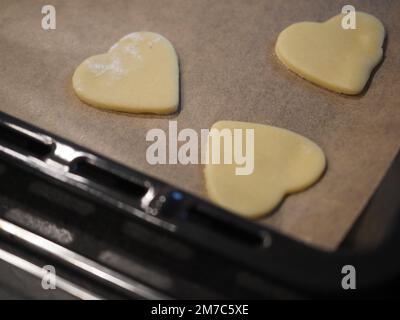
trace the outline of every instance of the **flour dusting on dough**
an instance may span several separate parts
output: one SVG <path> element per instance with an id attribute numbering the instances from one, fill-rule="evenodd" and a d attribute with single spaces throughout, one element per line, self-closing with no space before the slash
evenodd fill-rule
<path id="1" fill-rule="evenodd" d="M 96 75 L 96 76 L 100 76 L 107 72 L 109 72 L 114 76 L 121 76 L 125 74 L 126 74 L 126 70 L 123 67 L 121 60 L 117 57 L 113 57 L 111 62 L 110 64 L 106 64 L 88 61 L 87 63 L 90 71 Z"/>
<path id="2" fill-rule="evenodd" d="M 141 34 L 137 33 L 133 33 L 129 34 L 123 37 L 120 41 L 128 39 L 139 42 L 144 40 L 143 36 Z"/>
<path id="3" fill-rule="evenodd" d="M 142 55 L 141 55 L 139 50 L 137 46 L 134 44 L 130 44 L 132 45 L 129 45 L 125 47 L 125 51 L 131 54 L 136 58 L 138 59 L 142 59 Z"/>
<path id="4" fill-rule="evenodd" d="M 179 65 L 176 53 L 172 45 L 165 37 L 149 32 L 135 32 L 123 37 L 104 54 L 98 54 L 87 59 L 78 67 L 73 76 L 73 87 L 80 99 L 89 104 L 100 108 L 126 112 L 145 113 L 168 114 L 176 112 L 179 102 Z"/>
<path id="5" fill-rule="evenodd" d="M 113 51 L 114 50 L 120 46 L 119 42 L 115 43 L 109 50 L 109 52 Z"/>

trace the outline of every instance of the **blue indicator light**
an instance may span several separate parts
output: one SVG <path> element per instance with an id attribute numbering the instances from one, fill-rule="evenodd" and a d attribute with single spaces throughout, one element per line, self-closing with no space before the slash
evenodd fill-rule
<path id="1" fill-rule="evenodd" d="M 175 191 L 171 193 L 172 198 L 177 201 L 180 201 L 184 199 L 184 195 L 181 192 Z"/>

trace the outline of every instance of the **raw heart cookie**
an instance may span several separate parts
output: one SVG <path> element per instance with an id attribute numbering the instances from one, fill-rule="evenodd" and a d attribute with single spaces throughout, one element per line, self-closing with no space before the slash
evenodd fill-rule
<path id="1" fill-rule="evenodd" d="M 243 137 L 246 129 L 254 129 L 254 172 L 250 175 L 236 175 L 237 163 L 225 164 L 222 160 L 220 164 L 206 164 L 204 173 L 207 192 L 211 200 L 220 206 L 246 218 L 258 218 L 268 214 L 281 202 L 285 195 L 303 190 L 315 183 L 321 177 L 326 165 L 325 154 L 315 143 L 304 137 L 288 130 L 270 126 L 250 123 L 230 121 L 216 122 L 212 128 L 218 130 L 229 129 L 232 133 L 234 129 L 242 129 Z M 210 153 L 209 158 L 213 155 L 209 140 L 208 149 Z M 224 144 L 220 143 L 220 152 Z M 243 150 L 247 149 L 243 145 Z"/>
<path id="2" fill-rule="evenodd" d="M 73 88 L 81 100 L 91 105 L 101 108 L 127 112 L 166 114 L 177 111 L 179 100 L 179 69 L 177 55 L 172 45 L 167 39 L 160 35 L 148 32 L 138 32 L 127 35 L 110 48 L 108 53 L 93 56 L 85 60 L 76 70 L 73 76 Z"/>
<path id="3" fill-rule="evenodd" d="M 294 24 L 282 31 L 278 38 L 275 49 L 277 55 L 283 64 L 300 76 L 316 84 L 336 92 L 352 95 L 361 93 L 367 82 L 372 71 L 381 60 L 383 55 L 383 44 L 385 36 L 385 29 L 381 22 L 371 15 L 357 11 L 356 16 L 356 29 L 343 29 L 342 24 L 343 15 L 338 15 L 323 23 L 303 22 Z"/>

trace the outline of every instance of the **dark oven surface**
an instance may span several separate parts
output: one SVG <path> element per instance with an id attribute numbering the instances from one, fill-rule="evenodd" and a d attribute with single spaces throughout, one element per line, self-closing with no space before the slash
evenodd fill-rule
<path id="1" fill-rule="evenodd" d="M 332 253 L 317 250 L 283 236 L 273 231 L 232 215 L 206 202 L 138 172 L 129 169 L 80 147 L 4 114 L 0 115 L 0 298 L 54 298 L 65 299 L 128 298 L 152 299 L 189 298 L 301 298 L 352 295 L 341 288 L 342 266 L 353 265 L 357 268 L 357 295 L 395 295 L 400 272 L 400 259 L 397 253 L 400 240 L 398 217 L 400 198 L 400 156 L 396 160 L 362 216 L 339 249 Z M 58 277 L 58 290 L 42 290 L 43 266 L 53 266 Z"/>

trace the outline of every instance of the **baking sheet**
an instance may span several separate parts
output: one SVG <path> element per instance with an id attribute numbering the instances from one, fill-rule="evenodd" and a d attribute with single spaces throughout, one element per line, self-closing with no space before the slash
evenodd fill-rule
<path id="1" fill-rule="evenodd" d="M 288 197 L 273 216 L 260 221 L 290 236 L 326 250 L 335 249 L 360 213 L 382 178 L 400 146 L 400 76 L 400 1 L 366 0 L 352 2 L 356 9 L 370 13 L 381 19 L 387 30 L 388 36 L 385 60 L 375 74 L 369 87 L 360 97 L 349 97 L 336 94 L 317 87 L 288 72 L 277 60 L 273 53 L 275 40 L 280 31 L 292 23 L 305 20 L 323 21 L 339 13 L 349 1 L 305 0 L 288 1 L 266 0 L 197 0 L 85 1 L 79 0 L 51 1 L 57 11 L 57 30 L 44 31 L 41 27 L 41 8 L 50 1 L 0 0 L 0 110 L 8 113 L 87 147 L 131 167 L 138 169 L 197 195 L 206 197 L 201 166 L 152 166 L 146 163 L 145 155 L 148 144 L 145 140 L 147 131 L 153 128 L 168 129 L 168 120 L 177 120 L 179 129 L 190 128 L 197 130 L 208 128 L 217 120 L 237 120 L 263 123 L 293 130 L 317 142 L 325 150 L 329 163 L 329 168 L 320 183 L 307 191 Z M 161 33 L 173 43 L 180 57 L 181 75 L 181 110 L 179 114 L 165 117 L 139 116 L 106 112 L 84 105 L 72 92 L 71 79 L 74 69 L 88 56 L 107 51 L 110 46 L 125 34 L 144 30 Z"/>

